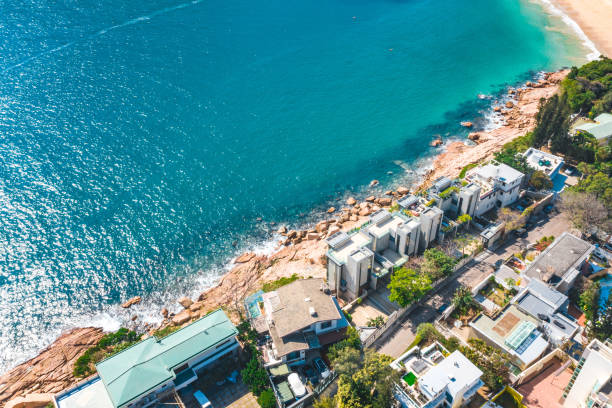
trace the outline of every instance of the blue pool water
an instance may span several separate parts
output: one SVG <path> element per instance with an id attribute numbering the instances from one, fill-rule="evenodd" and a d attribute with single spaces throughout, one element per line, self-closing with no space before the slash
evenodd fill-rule
<path id="1" fill-rule="evenodd" d="M 348 192 L 358 195 L 373 178 L 381 180 L 381 188 L 396 178 L 415 178 L 418 162 L 430 154 L 428 143 L 434 135 L 466 137 L 458 122 L 470 119 L 482 127 L 491 102 L 476 95 L 502 93 L 504 86 L 526 80 L 537 72 L 582 62 L 587 52 L 560 22 L 549 17 L 537 4 L 513 0 L 332 0 L 255 2 L 240 0 L 65 1 L 24 0 L 4 3 L 0 17 L 0 250 L 0 372 L 33 355 L 69 326 L 96 324 L 111 328 L 132 317 L 116 305 L 134 295 L 144 295 L 143 304 L 132 309 L 142 323 L 158 321 L 157 307 L 172 304 L 180 293 L 194 293 L 212 284 L 223 273 L 226 262 L 238 252 L 270 238 L 270 222 L 302 223 Z"/>

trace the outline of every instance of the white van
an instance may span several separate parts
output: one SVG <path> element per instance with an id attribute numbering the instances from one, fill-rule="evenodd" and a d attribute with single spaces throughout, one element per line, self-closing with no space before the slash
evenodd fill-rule
<path id="1" fill-rule="evenodd" d="M 198 390 L 196 391 L 195 391 L 193 395 L 202 408 L 212 408 L 212 404 L 211 403 L 202 391 Z"/>

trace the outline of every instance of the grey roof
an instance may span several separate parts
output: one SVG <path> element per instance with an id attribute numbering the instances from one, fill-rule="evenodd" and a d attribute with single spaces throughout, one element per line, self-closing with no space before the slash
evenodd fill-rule
<path id="1" fill-rule="evenodd" d="M 332 248 L 335 249 L 345 244 L 350 238 L 348 234 L 346 232 L 342 231 L 338 231 L 326 239 L 327 244 Z"/>
<path id="2" fill-rule="evenodd" d="M 399 200 L 398 203 L 401 207 L 406 208 L 410 207 L 418 202 L 418 197 L 417 197 L 413 195 L 408 195 Z"/>
<path id="3" fill-rule="evenodd" d="M 532 279 L 527 286 L 527 290 L 547 304 L 554 310 L 556 310 L 564 304 L 567 300 L 567 296 L 556 290 L 551 288 L 545 284 L 537 280 Z"/>
<path id="4" fill-rule="evenodd" d="M 553 307 L 548 304 L 536 296 L 529 292 L 527 292 L 519 298 L 516 303 L 520 306 L 520 308 L 535 317 L 538 317 L 538 314 L 542 314 L 547 316 L 551 315 L 554 311 Z"/>
<path id="5" fill-rule="evenodd" d="M 597 139 L 603 139 L 612 136 L 612 115 L 607 113 L 603 113 L 595 118 L 595 123 L 586 123 L 576 126 L 575 129 L 585 131 L 593 135 Z"/>
<path id="6" fill-rule="evenodd" d="M 445 190 L 447 188 L 451 186 L 452 182 L 453 181 L 446 177 L 441 177 L 435 181 L 433 186 L 434 188 L 437 192 L 441 192 Z"/>
<path id="7" fill-rule="evenodd" d="M 577 267 L 580 262 L 594 249 L 593 245 L 571 234 L 564 232 L 529 265 L 525 271 L 525 275 L 531 278 L 536 278 L 548 283 L 557 283 L 573 268 Z"/>
<path id="8" fill-rule="evenodd" d="M 377 225 L 391 218 L 391 213 L 385 209 L 380 209 L 370 216 L 370 219 L 372 223 Z"/>
<path id="9" fill-rule="evenodd" d="M 271 330 L 275 330 L 279 337 L 283 337 L 299 331 L 317 322 L 341 319 L 340 313 L 332 297 L 321 290 L 324 283 L 323 279 L 305 279 L 295 281 L 279 288 L 275 291 L 263 294 L 264 302 L 271 306 L 273 310 L 271 311 L 273 323 Z M 314 315 L 309 311 L 314 308 Z"/>

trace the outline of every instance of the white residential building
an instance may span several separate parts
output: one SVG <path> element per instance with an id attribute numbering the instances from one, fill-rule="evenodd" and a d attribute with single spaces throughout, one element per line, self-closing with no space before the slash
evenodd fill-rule
<path id="1" fill-rule="evenodd" d="M 586 348 L 570 381 L 564 395 L 565 399 L 562 407 L 569 408 L 608 408 L 612 407 L 612 345 L 609 340 L 603 343 L 595 339 Z"/>
<path id="2" fill-rule="evenodd" d="M 484 384 L 481 378 L 483 372 L 464 356 L 461 352 L 457 351 L 450 354 L 439 343 L 435 343 L 430 346 L 422 349 L 414 347 L 390 364 L 393 368 L 401 372 L 403 376 L 402 384 L 396 388 L 395 393 L 396 398 L 404 408 L 442 408 L 459 407 L 468 403 L 476 393 Z"/>
<path id="3" fill-rule="evenodd" d="M 495 208 L 505 207 L 511 204 L 517 200 L 519 196 L 519 192 L 524 178 L 524 174 L 507 165 L 498 163 L 490 163 L 484 166 L 477 167 L 470 171 L 466 177 L 466 180 L 479 186 L 481 190 L 480 195 L 475 214 L 479 216 Z"/>

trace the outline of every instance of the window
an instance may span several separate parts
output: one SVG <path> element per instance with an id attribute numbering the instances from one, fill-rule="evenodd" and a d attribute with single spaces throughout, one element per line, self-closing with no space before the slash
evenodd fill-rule
<path id="1" fill-rule="evenodd" d="M 330 328 L 332 326 L 332 322 L 330 321 L 326 321 L 321 323 L 321 327 L 322 331 L 324 329 Z"/>

